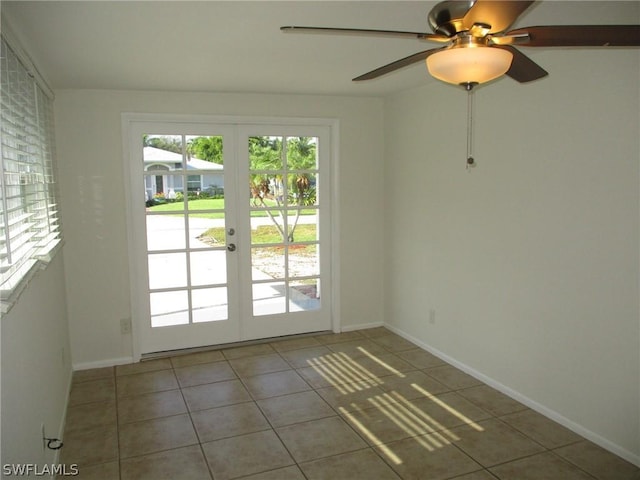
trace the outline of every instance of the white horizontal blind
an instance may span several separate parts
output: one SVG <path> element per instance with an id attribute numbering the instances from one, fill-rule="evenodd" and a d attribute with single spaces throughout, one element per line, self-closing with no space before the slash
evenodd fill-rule
<path id="1" fill-rule="evenodd" d="M 60 233 L 53 164 L 54 152 L 52 108 L 51 102 L 3 38 L 1 42 L 0 74 L 1 84 L 0 97 L 1 117 L 1 158 L 0 249 L 0 290 L 3 298 L 7 297 L 37 262 L 46 258 L 60 240 Z"/>

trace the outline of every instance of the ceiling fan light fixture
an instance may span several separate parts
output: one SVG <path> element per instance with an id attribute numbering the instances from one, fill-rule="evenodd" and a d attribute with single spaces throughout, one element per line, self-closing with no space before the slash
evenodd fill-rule
<path id="1" fill-rule="evenodd" d="M 479 44 L 466 44 L 435 52 L 426 59 L 427 68 L 430 74 L 437 79 L 451 84 L 462 85 L 474 83 L 484 83 L 504 75 L 510 68 L 513 58 L 512 53 L 507 50 Z"/>

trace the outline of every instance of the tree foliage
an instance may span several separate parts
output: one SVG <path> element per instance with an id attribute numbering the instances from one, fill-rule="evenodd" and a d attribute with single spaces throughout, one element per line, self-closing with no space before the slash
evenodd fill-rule
<path id="1" fill-rule="evenodd" d="M 221 136 L 212 136 L 210 137 L 198 137 L 191 139 L 187 147 L 187 151 L 193 156 L 197 158 L 218 164 L 223 164 L 223 140 Z"/>
<path id="2" fill-rule="evenodd" d="M 182 154 L 182 143 L 180 137 L 168 136 L 151 136 L 145 135 L 143 139 L 144 146 L 149 146 L 160 149 L 180 154 Z"/>
<path id="3" fill-rule="evenodd" d="M 251 137 L 249 146 L 250 154 L 250 188 L 253 206 L 264 208 L 266 212 L 284 239 L 294 242 L 294 234 L 303 206 L 313 205 L 316 201 L 315 176 L 310 170 L 316 170 L 316 143 L 313 137 L 287 137 L 286 140 L 280 137 Z M 295 212 L 294 220 L 290 224 L 286 233 L 282 216 L 288 214 L 287 208 Z M 277 215 L 280 219 L 276 218 L 266 200 L 276 203 Z M 286 146 L 283 150 L 283 142 Z"/>

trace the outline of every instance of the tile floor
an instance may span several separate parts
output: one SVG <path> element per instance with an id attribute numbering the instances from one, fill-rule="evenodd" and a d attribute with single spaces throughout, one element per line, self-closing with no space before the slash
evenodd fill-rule
<path id="1" fill-rule="evenodd" d="M 136 364 L 74 372 L 61 463 L 78 464 L 81 479 L 225 480 L 238 478 L 259 480 L 329 479 L 334 480 L 416 479 L 501 480 L 639 480 L 639 469 L 449 365 L 382 327 L 346 333 L 317 335 L 147 361 Z"/>

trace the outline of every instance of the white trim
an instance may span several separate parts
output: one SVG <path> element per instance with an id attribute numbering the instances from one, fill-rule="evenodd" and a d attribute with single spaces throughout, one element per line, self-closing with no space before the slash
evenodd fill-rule
<path id="1" fill-rule="evenodd" d="M 355 331 L 368 329 L 381 327 L 386 326 L 383 322 L 374 322 L 372 323 L 363 323 L 355 325 L 351 325 L 343 327 L 340 331 L 335 332 L 335 333 Z"/>
<path id="2" fill-rule="evenodd" d="M 11 279 L 4 284 L 10 284 L 10 288 L 0 289 L 0 315 L 6 315 L 17 302 L 23 292 L 34 278 L 51 263 L 57 254 L 61 249 L 64 243 L 62 239 L 58 239 L 54 247 L 49 252 L 34 259 L 32 264 L 28 267 L 23 275 L 19 275 L 19 270 L 14 275 L 18 281 L 11 283 Z"/>
<path id="3" fill-rule="evenodd" d="M 71 365 L 74 372 L 77 371 L 85 370 L 115 366 L 136 363 L 133 356 L 126 357 L 121 357 L 102 360 L 96 361 L 75 363 Z"/>
<path id="4" fill-rule="evenodd" d="M 332 196 L 331 201 L 330 221 L 331 235 L 331 289 L 332 300 L 331 309 L 331 326 L 334 333 L 338 333 L 342 330 L 341 307 L 341 277 L 340 270 L 341 266 L 340 217 L 340 178 L 339 174 L 340 152 L 340 121 L 336 119 L 331 121 L 329 125 L 331 138 L 330 179 L 332 187 L 331 192 Z"/>
<path id="5" fill-rule="evenodd" d="M 332 301 L 329 314 L 331 327 L 335 333 L 341 329 L 340 305 L 340 262 L 339 241 L 340 237 L 339 210 L 339 185 L 338 168 L 340 147 L 339 136 L 339 122 L 336 118 L 313 117 L 273 117 L 221 115 L 157 114 L 123 112 L 121 116 L 124 178 L 130 178 L 132 173 L 131 158 L 131 133 L 136 124 L 152 123 L 180 124 L 191 124 L 230 126 L 237 127 L 245 125 L 271 125 L 281 127 L 322 127 L 328 129 L 331 143 L 330 148 L 330 180 L 332 192 L 330 218 L 332 256 L 330 268 Z M 132 341 L 133 361 L 140 361 L 142 354 L 138 317 L 144 312 L 139 312 L 138 302 L 131 301 L 132 323 Z M 131 225 L 135 225 L 132 209 L 128 208 L 126 214 L 129 227 L 127 229 L 128 245 L 134 245 L 135 239 Z M 130 285 L 135 285 L 138 277 L 135 258 L 129 260 Z M 134 205 L 136 192 L 126 188 L 125 193 L 126 205 Z M 129 248 L 129 255 L 133 254 Z"/>
<path id="6" fill-rule="evenodd" d="M 473 377 L 541 414 L 610 452 L 640 467 L 640 456 L 635 454 L 594 432 L 520 393 L 446 354 L 399 329 L 389 324 L 384 324 L 386 328 L 413 343 Z"/>

